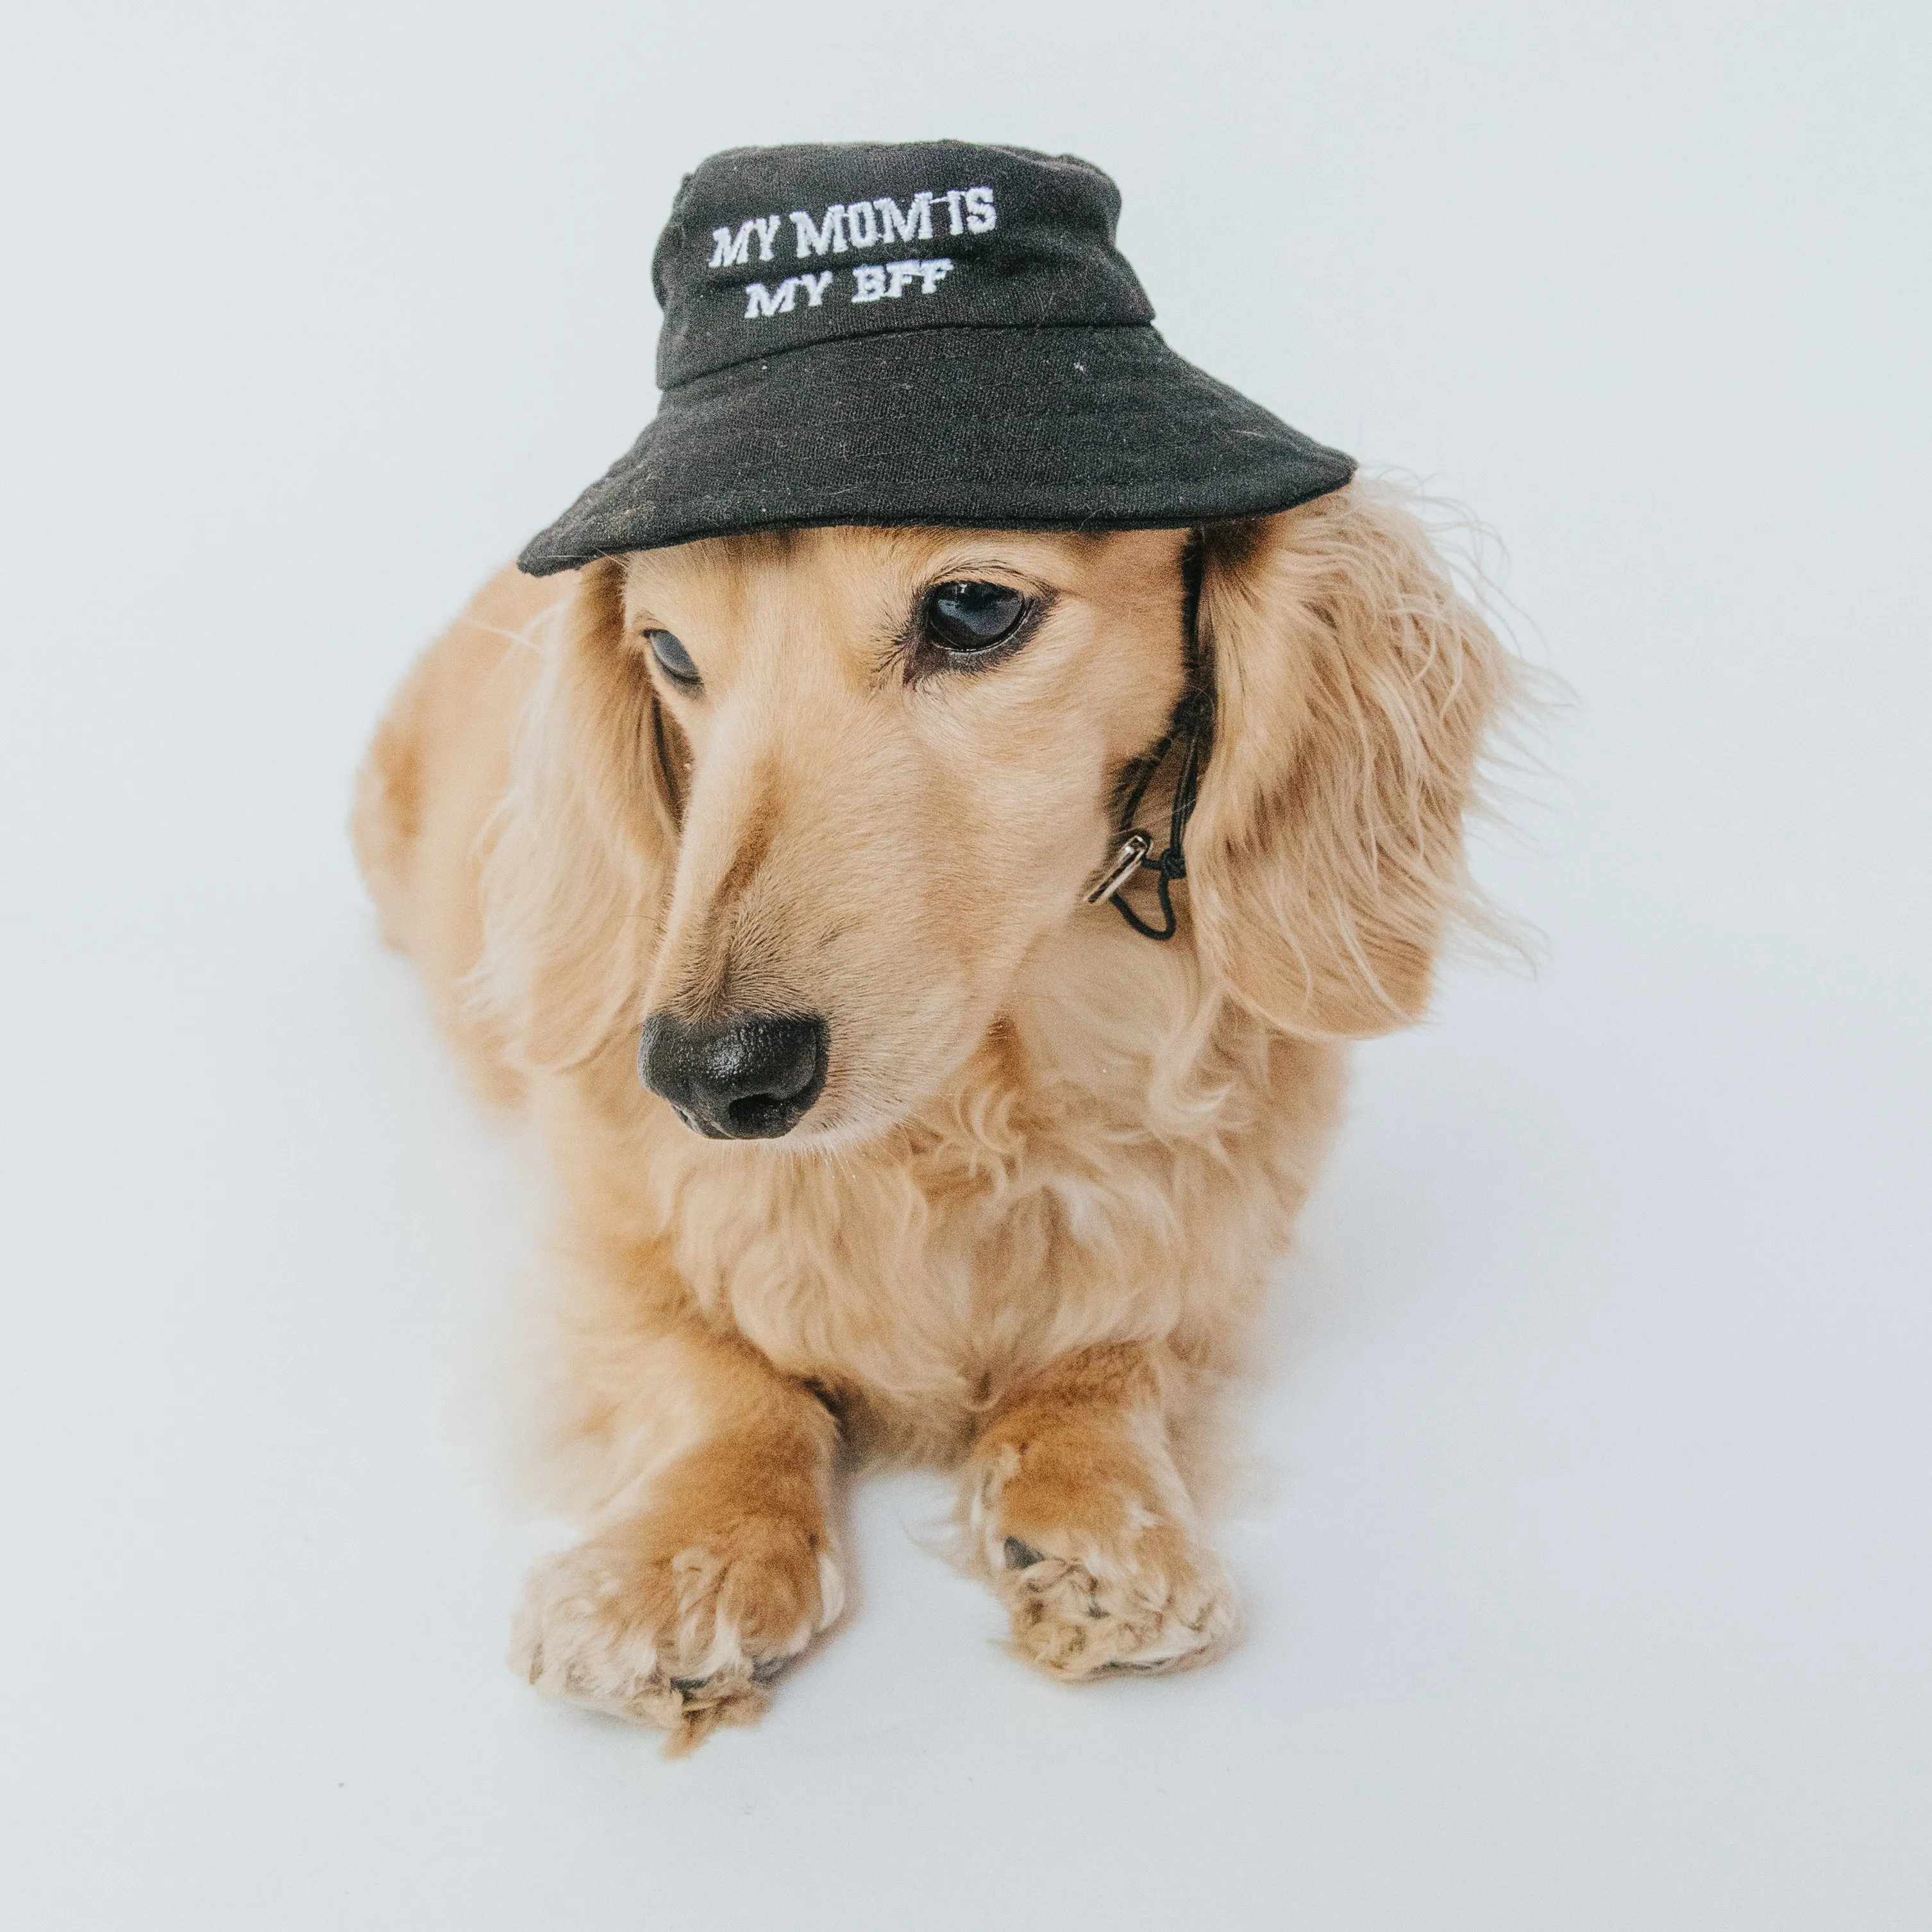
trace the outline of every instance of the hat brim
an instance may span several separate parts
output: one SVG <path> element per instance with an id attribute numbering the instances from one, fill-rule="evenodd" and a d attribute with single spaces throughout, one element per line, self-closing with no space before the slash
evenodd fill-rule
<path id="1" fill-rule="evenodd" d="M 600 556 L 744 531 L 836 525 L 1078 530 L 1168 527 L 1276 512 L 1342 487 L 1354 472 L 1353 459 L 1310 440 L 1174 353 L 1150 326 L 933 328 L 825 342 L 729 368 L 673 388 L 632 448 L 522 552 L 520 568 L 538 576 L 579 566 Z"/>

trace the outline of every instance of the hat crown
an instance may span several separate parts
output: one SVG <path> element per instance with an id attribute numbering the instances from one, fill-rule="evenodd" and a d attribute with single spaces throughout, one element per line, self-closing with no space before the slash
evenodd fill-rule
<path id="1" fill-rule="evenodd" d="M 1154 311 L 1132 270 L 1113 244 L 1120 196 L 1112 178 L 1088 162 L 1016 148 L 944 140 L 907 143 L 817 144 L 734 149 L 711 156 L 685 178 L 653 257 L 653 283 L 665 316 L 657 351 L 658 386 L 668 392 L 720 370 L 815 343 L 903 331 L 959 327 L 1133 326 L 1151 322 Z"/>

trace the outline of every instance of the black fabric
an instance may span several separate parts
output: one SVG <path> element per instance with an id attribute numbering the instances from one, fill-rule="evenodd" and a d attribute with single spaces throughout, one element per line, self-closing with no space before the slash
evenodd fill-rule
<path id="1" fill-rule="evenodd" d="M 1152 308 L 1113 242 L 1119 195 L 1106 175 L 1073 158 L 943 142 L 737 150 L 711 158 L 685 181 L 655 257 L 654 281 L 666 314 L 658 349 L 661 410 L 628 452 L 523 553 L 522 568 L 539 576 L 616 553 L 741 530 L 844 524 L 1090 529 L 1179 526 L 1280 510 L 1342 485 L 1354 466 L 1174 355 L 1150 325 Z"/>

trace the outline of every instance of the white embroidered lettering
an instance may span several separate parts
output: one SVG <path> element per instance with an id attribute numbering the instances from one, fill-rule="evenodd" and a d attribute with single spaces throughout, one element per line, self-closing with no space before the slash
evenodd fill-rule
<path id="1" fill-rule="evenodd" d="M 951 235 L 987 232 L 998 225 L 994 188 L 983 187 L 943 190 L 922 190 L 914 194 L 903 207 L 892 195 L 829 206 L 818 218 L 804 208 L 792 211 L 796 256 L 802 259 L 866 249 L 878 244 L 932 238 L 935 210 L 944 204 Z M 855 302 L 899 298 L 916 277 L 922 292 L 930 296 L 953 266 L 950 258 L 890 262 L 880 268 L 856 272 Z M 779 217 L 757 217 L 736 230 L 715 230 L 712 266 L 748 262 L 750 236 L 758 236 L 760 260 L 771 259 Z M 802 280 L 810 306 L 821 306 L 831 271 Z"/>
<path id="2" fill-rule="evenodd" d="M 844 226 L 847 209 L 840 203 L 827 207 L 821 224 L 814 224 L 808 211 L 794 211 L 790 217 L 796 229 L 797 256 L 802 259 L 816 254 L 846 252 L 848 246 Z"/>
<path id="3" fill-rule="evenodd" d="M 708 265 L 713 268 L 748 264 L 750 242 L 754 227 L 754 221 L 748 218 L 739 227 L 734 237 L 729 227 L 720 227 L 714 230 L 714 248 Z"/>
<path id="4" fill-rule="evenodd" d="M 768 290 L 762 282 L 752 282 L 746 286 L 747 304 L 745 320 L 793 312 L 800 281 L 797 278 L 788 278 L 782 282 L 776 292 Z"/>
<path id="5" fill-rule="evenodd" d="M 822 304 L 825 292 L 833 278 L 834 271 L 826 270 L 816 274 L 807 274 L 797 278 L 799 284 L 806 291 L 809 307 L 815 308 Z"/>
<path id="6" fill-rule="evenodd" d="M 902 241 L 932 238 L 932 196 L 930 191 L 922 191 L 914 196 L 907 209 L 902 214 L 892 196 L 878 196 L 873 203 L 878 209 L 882 226 L 881 239 L 889 242 L 896 238 Z"/>
<path id="7" fill-rule="evenodd" d="M 916 280 L 923 294 L 931 295 L 954 266 L 949 257 L 922 260 L 909 260 L 890 262 L 882 266 L 862 266 L 854 270 L 855 291 L 850 299 L 855 302 L 902 298 L 910 285 Z M 805 278 L 808 290 L 812 278 Z"/>

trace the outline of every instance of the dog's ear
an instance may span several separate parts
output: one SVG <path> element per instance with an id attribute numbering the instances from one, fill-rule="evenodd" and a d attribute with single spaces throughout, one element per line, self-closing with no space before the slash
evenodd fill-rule
<path id="1" fill-rule="evenodd" d="M 537 640 L 547 658 L 517 729 L 512 784 L 489 830 L 483 869 L 484 946 L 473 982 L 476 997 L 506 1036 L 512 1058 L 528 1070 L 578 1064 L 642 1016 L 629 1010 L 648 973 L 675 855 L 685 746 L 672 721 L 663 713 L 640 654 L 626 646 L 622 562 L 609 558 L 588 565 Z"/>
<path id="2" fill-rule="evenodd" d="M 1199 627 L 1214 690 L 1214 740 L 1186 843 L 1196 943 L 1209 974 L 1244 1004 L 1288 1032 L 1312 1036 L 1372 1036 L 1416 1020 L 1427 1005 L 1434 961 L 1448 925 L 1471 908 L 1462 830 L 1484 728 L 1508 692 L 1509 661 L 1475 607 L 1460 592 L 1420 523 L 1393 494 L 1357 484 L 1297 509 L 1245 524 L 1210 527 L 1204 534 Z"/>

